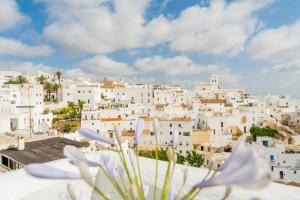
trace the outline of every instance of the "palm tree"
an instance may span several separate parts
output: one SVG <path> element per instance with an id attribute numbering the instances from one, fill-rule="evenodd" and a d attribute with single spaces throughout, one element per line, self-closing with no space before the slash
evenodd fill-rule
<path id="1" fill-rule="evenodd" d="M 6 82 L 4 83 L 7 84 L 24 84 L 28 83 L 28 81 L 26 77 L 20 75 L 20 76 L 15 77 L 17 78 L 11 79 L 10 79 Z"/>
<path id="2" fill-rule="evenodd" d="M 47 97 L 50 103 L 51 99 L 51 92 L 53 91 L 53 87 L 51 83 L 50 82 L 46 82 L 44 85 L 44 89 L 47 93 Z"/>
<path id="3" fill-rule="evenodd" d="M 38 83 L 44 85 L 46 82 L 47 78 L 42 75 L 38 77 L 37 76 L 36 80 Z"/>
<path id="4" fill-rule="evenodd" d="M 55 93 L 56 99 L 58 102 L 58 91 L 60 87 L 60 85 L 55 83 L 55 84 L 52 85 L 52 89 Z"/>
<path id="5" fill-rule="evenodd" d="M 16 79 L 17 84 L 24 84 L 28 83 L 28 81 L 26 77 L 20 75 L 20 77 L 19 75 Z"/>
<path id="6" fill-rule="evenodd" d="M 78 103 L 79 115 L 79 119 L 81 119 L 82 112 L 84 104 L 86 104 L 86 102 L 81 100 L 79 100 Z"/>
<path id="7" fill-rule="evenodd" d="M 59 82 L 59 85 L 61 85 L 61 80 L 62 72 L 58 71 L 56 73 L 57 78 Z"/>

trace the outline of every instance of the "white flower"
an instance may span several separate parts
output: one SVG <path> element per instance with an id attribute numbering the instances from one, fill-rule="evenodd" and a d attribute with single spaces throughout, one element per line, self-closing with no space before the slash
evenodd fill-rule
<path id="1" fill-rule="evenodd" d="M 73 146 L 67 145 L 66 147 L 65 145 L 63 152 L 65 157 L 71 159 L 71 162 L 76 165 L 79 161 L 83 161 L 87 163 L 88 165 L 92 167 L 96 167 L 100 164 L 94 161 L 90 161 L 92 160 L 87 159 L 85 155 L 80 149 Z"/>
<path id="2" fill-rule="evenodd" d="M 81 135 L 85 137 L 90 139 L 99 141 L 105 143 L 113 145 L 116 143 L 111 139 L 106 137 L 100 134 L 95 132 L 95 131 L 85 128 L 81 128 L 79 131 L 80 135 Z"/>
<path id="3" fill-rule="evenodd" d="M 53 179 L 79 179 L 81 178 L 80 174 L 75 173 L 64 170 L 59 169 L 43 164 L 30 164 L 25 167 L 26 172 L 33 176 L 38 178 Z"/>
<path id="4" fill-rule="evenodd" d="M 77 164 L 78 167 L 81 175 L 84 180 L 91 186 L 93 186 L 94 185 L 92 176 L 90 172 L 87 164 L 83 161 L 79 161 Z"/>
<path id="5" fill-rule="evenodd" d="M 179 133 L 176 129 L 173 134 L 173 148 L 176 149 L 178 144 L 179 137 Z"/>
<path id="6" fill-rule="evenodd" d="M 248 189 L 258 189 L 263 187 L 267 185 L 270 181 L 271 176 L 269 170 L 268 162 L 260 152 L 252 146 L 252 147 L 245 145 L 245 138 L 241 137 L 236 146 L 234 150 L 232 155 L 222 166 L 219 174 L 207 180 L 200 182 L 194 186 L 199 188 L 208 187 L 222 185 L 234 185 Z"/>

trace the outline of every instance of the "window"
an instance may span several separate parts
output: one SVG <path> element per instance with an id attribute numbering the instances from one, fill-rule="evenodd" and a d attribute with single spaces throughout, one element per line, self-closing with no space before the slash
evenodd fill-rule
<path id="1" fill-rule="evenodd" d="M 274 161 L 274 155 L 270 155 L 270 160 L 271 162 Z"/>
<path id="2" fill-rule="evenodd" d="M 8 167 L 8 158 L 4 156 L 2 156 L 2 164 L 7 167 Z"/>
<path id="3" fill-rule="evenodd" d="M 271 166 L 271 171 L 274 171 L 274 166 Z"/>
<path id="4" fill-rule="evenodd" d="M 170 135 L 172 135 L 172 131 L 170 131 Z"/>
<path id="5" fill-rule="evenodd" d="M 224 126 L 224 123 L 222 121 L 221 123 L 221 128 L 225 127 Z"/>
<path id="6" fill-rule="evenodd" d="M 180 124 L 178 124 L 178 127 L 182 127 L 182 125 Z"/>
<path id="7" fill-rule="evenodd" d="M 268 141 L 264 141 L 266 140 L 262 141 L 262 145 L 266 147 L 268 147 Z"/>
<path id="8" fill-rule="evenodd" d="M 172 124 L 170 124 L 170 127 L 172 127 Z"/>
<path id="9" fill-rule="evenodd" d="M 298 171 L 294 170 L 294 174 L 298 173 L 296 172 Z"/>

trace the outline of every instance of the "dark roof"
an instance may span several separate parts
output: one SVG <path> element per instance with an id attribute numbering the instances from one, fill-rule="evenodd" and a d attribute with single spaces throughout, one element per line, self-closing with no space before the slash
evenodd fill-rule
<path id="1" fill-rule="evenodd" d="M 89 142 L 79 142 L 71 140 L 65 138 L 55 137 L 56 138 L 52 138 L 30 142 L 25 143 L 25 149 L 23 150 L 12 149 L 2 150 L 1 149 L 0 154 L 5 155 L 24 165 L 32 163 L 43 163 L 52 161 L 65 158 L 64 157 L 63 152 L 63 148 L 67 145 L 72 145 L 80 148 L 89 146 Z"/>

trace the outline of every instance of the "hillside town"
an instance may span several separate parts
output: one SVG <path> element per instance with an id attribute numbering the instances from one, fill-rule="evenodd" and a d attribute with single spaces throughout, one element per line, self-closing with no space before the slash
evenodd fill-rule
<path id="1" fill-rule="evenodd" d="M 300 185 L 300 99 L 295 99 L 290 96 L 262 95 L 255 95 L 243 89 L 221 88 L 217 74 L 213 74 L 208 82 L 194 84 L 194 88 L 190 90 L 185 89 L 178 85 L 132 83 L 105 78 L 98 81 L 92 81 L 85 77 L 66 78 L 62 72 L 49 73 L 40 71 L 30 74 L 26 74 L 14 71 L 0 71 L 0 172 L 5 172 L 22 168 L 27 164 L 34 162 L 46 162 L 63 159 L 62 149 L 64 145 L 69 144 L 76 146 L 87 152 L 109 149 L 108 145 L 97 142 L 93 142 L 81 137 L 78 132 L 79 128 L 87 128 L 110 138 L 114 138 L 113 130 L 116 126 L 122 134 L 122 139 L 127 140 L 130 147 L 134 148 L 134 138 L 135 124 L 138 119 L 144 120 L 145 124 L 139 149 L 145 151 L 153 151 L 156 143 L 155 133 L 157 133 L 157 142 L 161 150 L 173 145 L 174 137 L 178 137 L 177 153 L 185 155 L 193 151 L 203 156 L 203 166 L 217 168 L 228 158 L 233 146 L 241 135 L 246 135 L 248 145 L 260 146 L 269 162 L 273 181 L 287 184 Z M 156 119 L 159 123 L 155 130 L 153 125 Z"/>

